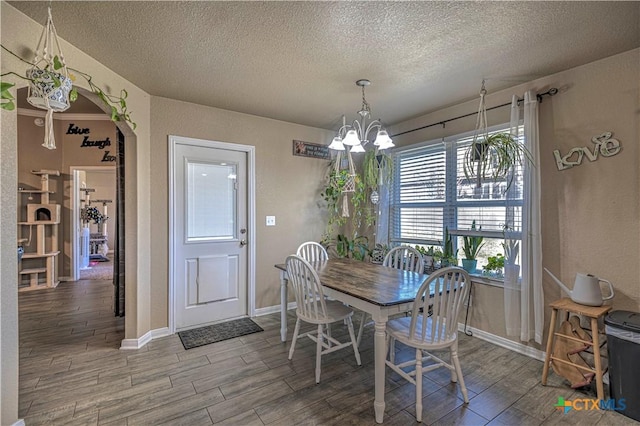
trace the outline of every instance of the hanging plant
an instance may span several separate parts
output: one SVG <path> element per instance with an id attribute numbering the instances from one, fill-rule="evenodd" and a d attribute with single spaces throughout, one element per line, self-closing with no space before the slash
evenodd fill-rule
<path id="1" fill-rule="evenodd" d="M 94 84 L 90 75 L 67 66 L 65 62 L 51 14 L 51 7 L 49 7 L 47 20 L 35 51 L 35 57 L 31 63 L 2 45 L 2 49 L 30 66 L 23 74 L 13 71 L 0 74 L 0 80 L 9 75 L 13 75 L 29 82 L 27 100 L 34 107 L 46 110 L 45 121 L 46 132 L 43 146 L 49 149 L 55 149 L 55 144 L 53 126 L 53 112 L 64 112 L 77 98 L 77 91 L 72 82 L 75 77 L 69 73 L 70 70 L 84 78 L 91 91 L 99 97 L 111 111 L 111 121 L 123 120 L 131 124 L 132 128 L 136 129 L 136 123 L 131 120 L 130 114 L 127 109 L 126 99 L 128 95 L 126 90 L 122 90 L 119 96 L 108 95 L 101 88 Z M 9 90 L 16 84 L 4 81 L 0 81 L 0 108 L 7 110 L 15 110 L 15 99 Z"/>
<path id="2" fill-rule="evenodd" d="M 515 166 L 522 165 L 527 161 L 533 164 L 532 156 L 526 147 L 513 135 L 504 132 L 491 134 L 488 133 L 485 100 L 486 91 L 483 80 L 480 95 L 480 101 L 475 131 L 473 140 L 464 154 L 463 163 L 464 176 L 469 180 L 475 179 L 479 189 L 484 181 L 506 181 L 505 192 L 512 186 Z"/>
<path id="3" fill-rule="evenodd" d="M 94 82 L 91 75 L 71 67 L 67 67 L 70 72 L 69 77 L 72 82 L 77 79 L 75 74 L 83 78 L 91 91 L 109 108 L 110 112 L 111 120 L 115 122 L 122 121 L 129 123 L 134 131 L 137 125 L 131 118 L 131 112 L 128 111 L 127 102 L 128 92 L 124 89 L 121 90 L 119 95 L 114 95 L 108 94 Z M 59 87 L 62 83 L 56 76 L 55 70 L 57 69 L 59 60 L 54 56 L 54 72 L 50 72 L 48 68 L 42 69 L 43 73 L 39 76 L 29 77 L 26 72 L 22 75 L 16 72 L 12 71 L 0 74 L 0 78 L 10 75 L 13 75 L 36 85 L 40 85 L 46 80 L 53 80 L 53 87 Z M 16 85 L 12 82 L 0 81 L 0 108 L 11 111 L 15 109 L 15 99 L 9 90 Z M 69 94 L 69 101 L 74 103 L 77 98 L 78 94 L 76 86 L 73 84 Z M 2 49 L 14 56 L 23 62 L 30 65 L 28 61 L 11 51 L 3 45 L 0 45 Z"/>
<path id="4" fill-rule="evenodd" d="M 363 167 L 363 179 L 368 189 L 376 190 L 380 184 L 389 185 L 393 174 L 393 162 L 390 156 L 384 152 L 368 151 L 365 154 L 362 167 Z"/>

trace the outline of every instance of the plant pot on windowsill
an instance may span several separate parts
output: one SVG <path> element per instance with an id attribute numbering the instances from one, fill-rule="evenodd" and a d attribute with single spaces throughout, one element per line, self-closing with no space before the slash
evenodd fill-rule
<path id="1" fill-rule="evenodd" d="M 470 273 L 474 273 L 476 271 L 477 263 L 477 259 L 462 259 L 462 268 L 466 271 Z"/>

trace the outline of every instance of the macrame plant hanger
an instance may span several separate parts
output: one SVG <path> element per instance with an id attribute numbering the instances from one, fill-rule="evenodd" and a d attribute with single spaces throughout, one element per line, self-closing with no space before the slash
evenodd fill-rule
<path id="1" fill-rule="evenodd" d="M 26 75 L 30 79 L 27 100 L 33 106 L 47 111 L 45 118 L 45 137 L 42 145 L 48 149 L 56 149 L 53 125 L 53 112 L 62 112 L 69 108 L 69 95 L 72 85 L 53 21 L 50 4 L 48 10 L 48 17 L 39 40 L 32 65 L 27 71 Z"/>
<path id="2" fill-rule="evenodd" d="M 485 97 L 487 92 L 485 88 L 485 81 L 483 78 L 480 93 L 479 91 L 480 99 L 476 124 L 472 143 L 475 151 L 478 157 L 476 174 L 477 178 L 477 187 L 480 188 L 482 184 L 482 168 L 487 166 L 483 160 L 485 155 L 485 148 L 482 144 L 482 142 L 478 143 L 478 137 L 485 141 L 488 137 L 488 129 L 486 112 Z"/>
<path id="3" fill-rule="evenodd" d="M 344 184 L 340 184 L 340 180 L 344 179 L 342 172 L 341 174 L 342 151 L 338 151 L 335 162 L 334 179 L 338 179 L 336 187 L 342 187 L 343 202 L 342 200 L 342 217 L 350 217 L 348 195 L 355 192 L 355 183 L 356 175 L 355 168 L 351 154 L 348 150 L 346 153 L 348 165 L 348 175 Z"/>

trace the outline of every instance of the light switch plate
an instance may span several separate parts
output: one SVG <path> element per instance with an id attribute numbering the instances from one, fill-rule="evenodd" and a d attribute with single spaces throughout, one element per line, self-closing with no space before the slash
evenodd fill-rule
<path id="1" fill-rule="evenodd" d="M 274 216 L 266 216 L 266 226 L 276 226 L 276 217 Z"/>

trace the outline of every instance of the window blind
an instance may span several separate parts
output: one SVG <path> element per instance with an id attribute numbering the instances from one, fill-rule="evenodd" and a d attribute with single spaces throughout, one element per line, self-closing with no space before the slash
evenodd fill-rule
<path id="1" fill-rule="evenodd" d="M 464 174 L 462 164 L 465 152 L 473 141 L 473 135 L 465 135 L 445 144 L 439 141 L 433 141 L 422 146 L 398 151 L 394 153 L 394 179 L 391 187 L 389 233 L 391 242 L 397 244 L 409 244 L 440 245 L 443 239 L 444 228 L 463 230 L 470 230 L 475 220 L 476 230 L 487 233 L 487 237 L 495 239 L 497 231 L 502 233 L 508 223 L 510 235 L 514 238 L 521 238 L 523 179 L 521 167 L 515 168 L 509 190 L 505 191 L 508 185 L 507 179 L 483 181 L 479 187 L 474 179 L 468 179 Z M 496 132 L 509 130 L 500 127 Z"/>

